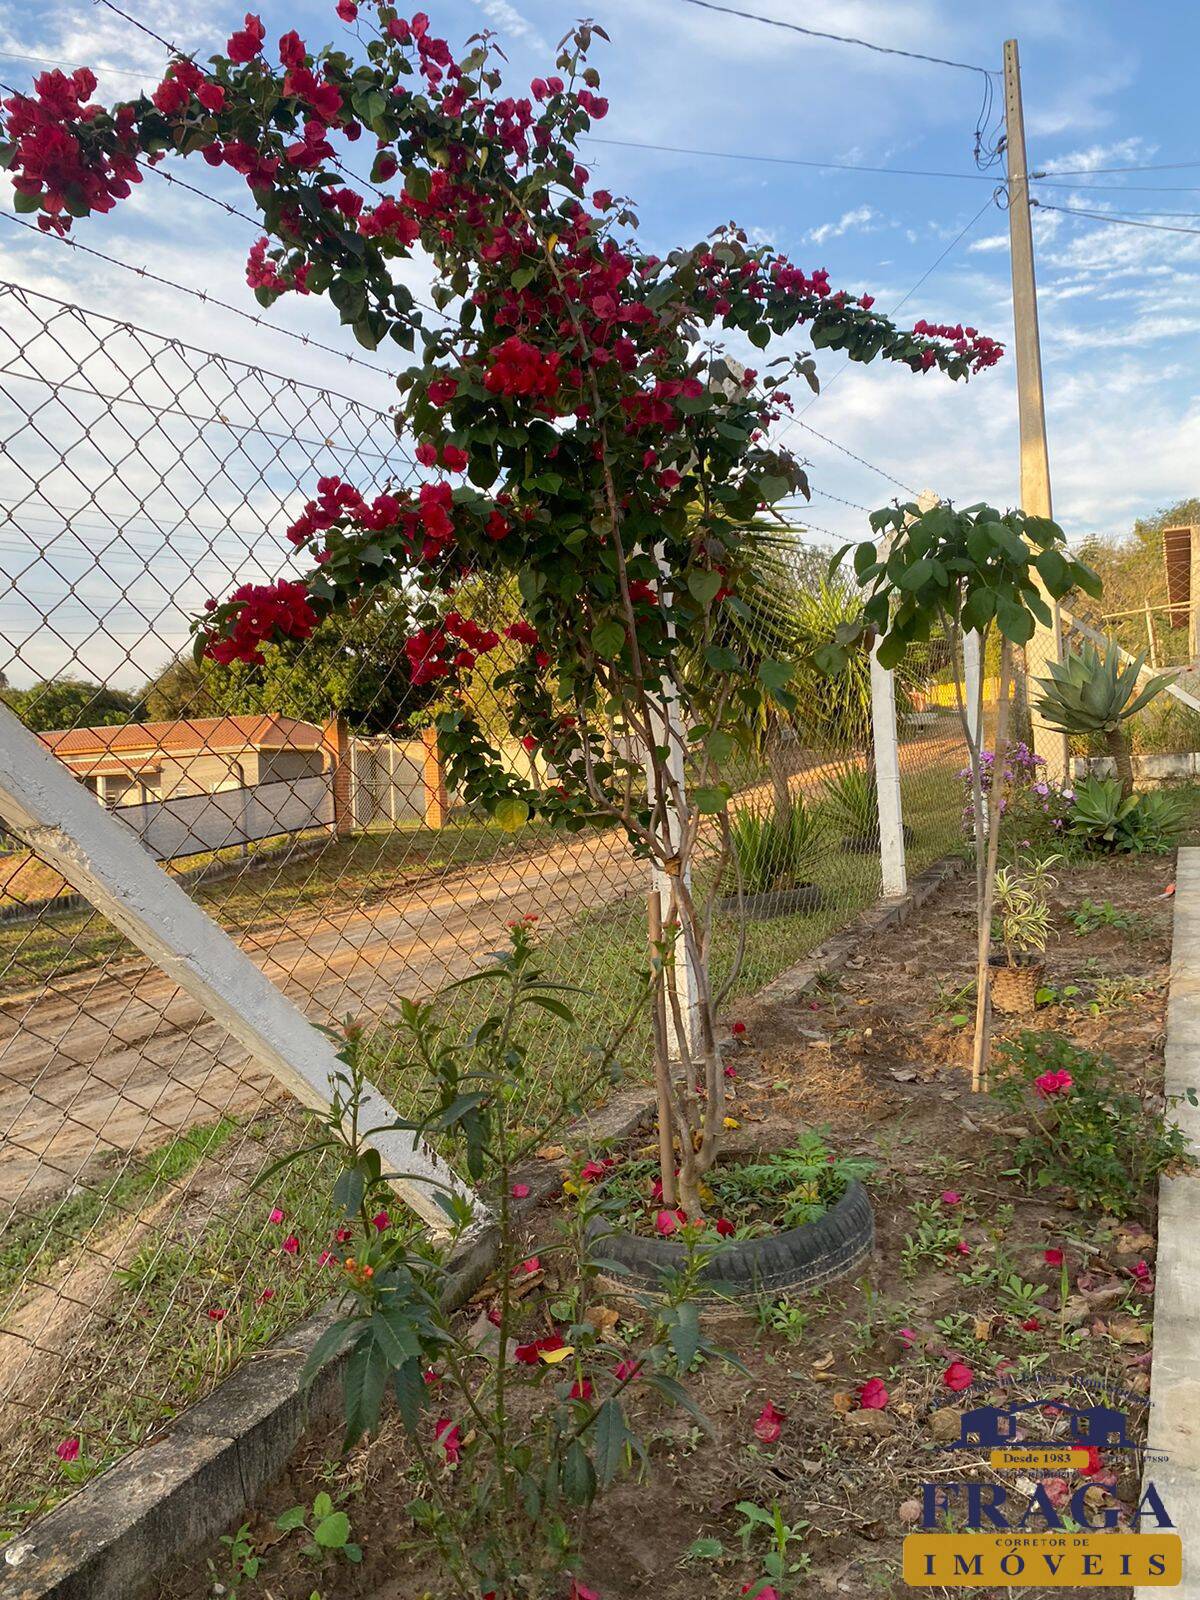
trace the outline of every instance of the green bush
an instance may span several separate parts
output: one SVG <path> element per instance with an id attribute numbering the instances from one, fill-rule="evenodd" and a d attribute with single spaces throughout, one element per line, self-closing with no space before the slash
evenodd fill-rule
<path id="1" fill-rule="evenodd" d="M 1140 853 L 1163 854 L 1169 851 L 1188 826 L 1188 808 L 1182 798 L 1165 791 L 1150 791 L 1138 796 L 1123 794 L 1120 781 L 1115 778 L 1088 777 L 1077 783 L 1070 818 L 1069 833 L 1089 849 Z"/>
<path id="2" fill-rule="evenodd" d="M 996 1045 L 992 1093 L 1008 1110 L 1034 1126 L 1015 1145 L 1011 1174 L 1023 1177 L 1030 1187 L 1058 1186 L 1068 1191 L 1082 1209 L 1128 1216 L 1165 1168 L 1174 1163 L 1193 1164 L 1186 1136 L 1157 1109 L 1121 1084 L 1119 1072 L 1110 1057 L 1079 1047 L 1063 1036 L 1023 1031 L 1017 1040 Z"/>
<path id="3" fill-rule="evenodd" d="M 879 836 L 878 798 L 874 777 L 864 767 L 852 767 L 828 779 L 824 787 L 821 799 L 822 808 L 832 825 L 850 837 Z"/>
<path id="4" fill-rule="evenodd" d="M 731 839 L 744 893 L 750 895 L 793 886 L 805 880 L 815 866 L 825 845 L 826 827 L 824 817 L 800 797 L 795 797 L 785 818 L 747 806 L 733 813 L 730 826 Z"/>

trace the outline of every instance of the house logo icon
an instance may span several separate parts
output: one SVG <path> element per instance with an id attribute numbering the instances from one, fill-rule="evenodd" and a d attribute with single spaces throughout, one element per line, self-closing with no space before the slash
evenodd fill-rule
<path id="1" fill-rule="evenodd" d="M 1122 1412 L 1104 1405 L 1075 1407 L 1059 1401 L 1033 1401 L 1004 1407 L 983 1405 L 964 1412 L 960 1420 L 960 1437 L 948 1448 L 977 1450 L 995 1449 L 1028 1451 L 1033 1458 L 1040 1450 L 1061 1449 L 1065 1443 L 1079 1448 L 1128 1449 L 1136 1447 L 1127 1436 L 1126 1418 Z M 1067 1416 L 1069 1435 L 1067 1440 L 1055 1442 L 1018 1437 L 1025 1412 L 1044 1412 L 1052 1407 L 1055 1414 Z"/>

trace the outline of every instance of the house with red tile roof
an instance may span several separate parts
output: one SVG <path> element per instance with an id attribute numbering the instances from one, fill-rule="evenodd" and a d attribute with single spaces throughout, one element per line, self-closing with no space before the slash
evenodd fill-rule
<path id="1" fill-rule="evenodd" d="M 185 719 L 47 731 L 38 734 L 43 743 L 108 806 L 125 805 L 321 775 L 329 765 L 325 731 L 318 725 L 284 716 L 266 714 Z"/>

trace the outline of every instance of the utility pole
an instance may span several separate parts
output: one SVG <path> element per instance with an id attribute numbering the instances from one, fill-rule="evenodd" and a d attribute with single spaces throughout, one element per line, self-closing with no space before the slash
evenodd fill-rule
<path id="1" fill-rule="evenodd" d="M 1004 72 L 1008 200 L 1019 420 L 1021 508 L 1028 514 L 1050 518 L 1052 510 L 1034 265 L 1029 184 L 1017 40 L 1011 39 L 1004 44 Z M 1025 651 L 1026 679 L 1044 672 L 1048 662 L 1061 659 L 1062 641 L 1058 603 L 1042 589 L 1043 596 L 1052 613 L 1052 627 L 1038 626 Z M 1063 783 L 1069 772 L 1067 736 L 1038 721 L 1031 708 L 1034 750 L 1046 760 L 1046 775 Z"/>

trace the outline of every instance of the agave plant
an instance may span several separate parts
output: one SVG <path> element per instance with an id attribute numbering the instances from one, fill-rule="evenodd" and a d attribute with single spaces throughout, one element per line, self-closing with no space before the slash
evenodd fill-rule
<path id="1" fill-rule="evenodd" d="M 776 888 L 797 886 L 809 875 L 820 859 L 825 843 L 825 818 L 798 796 L 792 799 L 788 812 L 781 820 L 777 811 L 765 813 L 751 806 L 742 807 L 732 814 L 730 828 L 731 838 L 744 893 L 760 894 Z"/>
<path id="2" fill-rule="evenodd" d="M 1118 849 L 1128 820 L 1137 808 L 1138 802 L 1133 796 L 1124 793 L 1118 779 L 1091 777 L 1076 784 L 1070 833 L 1090 844 Z"/>
<path id="3" fill-rule="evenodd" d="M 1146 705 L 1173 679 L 1173 673 L 1155 675 L 1139 694 L 1136 689 L 1145 658 L 1141 654 L 1122 668 L 1122 652 L 1115 639 L 1109 638 L 1103 657 L 1092 643 L 1086 642 L 1079 651 L 1070 650 L 1063 661 L 1048 663 L 1049 677 L 1036 680 L 1044 692 L 1035 705 L 1044 721 L 1070 735 L 1103 736 L 1119 780 L 1123 797 L 1129 797 L 1134 787 L 1129 739 L 1122 724 Z"/>

